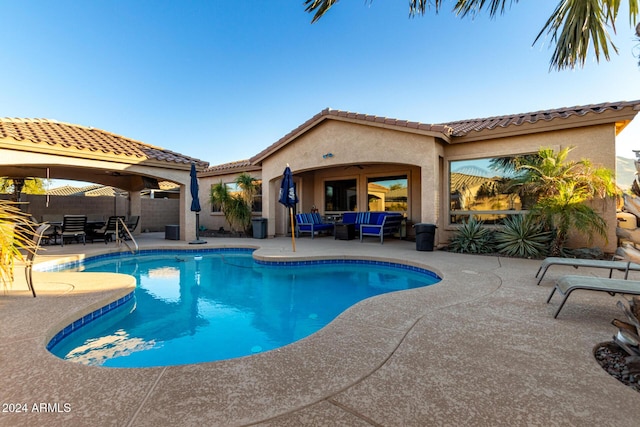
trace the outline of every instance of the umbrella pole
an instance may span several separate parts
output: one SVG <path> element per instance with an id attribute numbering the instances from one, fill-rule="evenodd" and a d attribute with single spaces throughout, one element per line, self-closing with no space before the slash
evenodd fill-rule
<path id="1" fill-rule="evenodd" d="M 199 240 L 199 212 L 196 212 L 196 240 Z"/>
<path id="2" fill-rule="evenodd" d="M 291 224 L 291 228 L 292 244 L 293 252 L 296 252 L 295 239 L 295 230 L 294 226 L 293 209 L 291 206 L 289 209 Z"/>

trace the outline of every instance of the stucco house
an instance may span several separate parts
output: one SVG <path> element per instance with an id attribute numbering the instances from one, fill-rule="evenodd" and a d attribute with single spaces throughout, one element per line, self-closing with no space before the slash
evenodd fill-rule
<path id="1" fill-rule="evenodd" d="M 289 231 L 288 211 L 277 202 L 282 172 L 288 163 L 293 171 L 300 201 L 295 210 L 305 213 L 316 207 L 324 216 L 335 217 L 346 211 L 398 211 L 406 217 L 401 235 L 411 237 L 413 223 L 437 224 L 436 244 L 445 244 L 453 231 L 468 215 L 478 215 L 489 225 L 506 216 L 526 210 L 526 203 L 500 185 L 509 172 L 497 170 L 492 159 L 537 152 L 540 147 L 562 148 L 573 145 L 572 159 L 589 158 L 596 164 L 616 171 L 615 137 L 634 119 L 640 108 L 639 101 L 605 103 L 435 124 L 420 123 L 330 109 L 325 109 L 250 159 L 209 167 L 207 162 L 97 129 L 44 119 L 0 119 L 0 176 L 74 179 L 116 187 L 129 192 L 128 215 L 139 215 L 141 211 L 141 193 L 165 181 L 176 183 L 180 189 L 178 213 L 181 241 L 195 238 L 195 219 L 190 209 L 189 180 L 190 163 L 196 163 L 200 178 L 201 226 L 215 230 L 227 226 L 224 216 L 208 203 L 211 186 L 219 182 L 231 184 L 240 173 L 247 172 L 262 182 L 262 189 L 255 201 L 255 216 L 267 218 L 267 236 L 286 235 Z M 609 226 L 608 239 L 593 242 L 609 253 L 615 249 L 616 208 L 613 202 L 597 204 Z M 574 246 L 584 243 L 574 239 Z"/>
<path id="2" fill-rule="evenodd" d="M 254 215 L 267 218 L 267 236 L 285 235 L 288 231 L 287 211 L 277 200 L 283 169 L 289 164 L 294 174 L 299 196 L 298 212 L 308 212 L 315 206 L 323 215 L 332 216 L 347 211 L 384 210 L 403 212 L 407 220 L 403 234 L 411 236 L 413 223 L 428 223 L 437 225 L 436 244 L 444 244 L 458 224 L 470 215 L 478 215 L 489 224 L 526 208 L 516 195 L 499 188 L 499 181 L 507 174 L 492 167 L 491 159 L 533 153 L 541 147 L 550 147 L 556 150 L 572 145 L 571 159 L 590 158 L 593 163 L 616 171 L 615 138 L 634 118 L 640 109 L 640 101 L 605 103 L 435 124 L 428 124 L 328 109 L 322 111 L 250 159 L 209 167 L 200 174 L 201 200 L 208 200 L 210 187 L 219 182 L 231 184 L 240 173 L 247 172 L 262 182 L 262 193 Z M 593 242 L 609 253 L 615 250 L 616 205 L 610 201 L 597 205 L 609 225 L 608 239 Z M 211 230 L 227 226 L 222 214 L 205 202 L 200 223 Z"/>

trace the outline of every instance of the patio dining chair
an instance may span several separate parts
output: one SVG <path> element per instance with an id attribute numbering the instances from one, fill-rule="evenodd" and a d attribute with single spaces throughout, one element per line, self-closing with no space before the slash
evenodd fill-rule
<path id="1" fill-rule="evenodd" d="M 65 246 L 64 245 L 65 238 L 73 238 L 77 240 L 81 238 L 83 243 L 86 244 L 86 229 L 87 217 L 84 215 L 65 215 L 63 218 L 63 222 L 61 228 L 60 234 L 61 240 L 61 246 Z"/>
<path id="2" fill-rule="evenodd" d="M 130 216 L 126 222 L 127 227 L 129 231 L 129 232 L 133 234 L 135 229 L 137 228 L 139 223 L 140 217 L 139 215 L 132 215 L 134 216 Z M 125 238 L 129 237 L 125 235 Z"/>
<path id="3" fill-rule="evenodd" d="M 117 222 L 120 218 L 124 219 L 124 216 L 110 216 L 104 226 L 98 229 L 94 230 L 91 234 L 90 238 L 92 242 L 96 239 L 100 240 L 100 239 L 104 240 L 105 244 L 112 240 L 114 236 L 117 232 L 121 238 L 122 234 L 122 225 Z"/>

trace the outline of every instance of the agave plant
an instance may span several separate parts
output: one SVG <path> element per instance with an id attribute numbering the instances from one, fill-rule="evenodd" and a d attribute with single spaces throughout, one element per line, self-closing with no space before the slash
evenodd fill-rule
<path id="1" fill-rule="evenodd" d="M 497 251 L 503 254 L 509 256 L 525 258 L 539 258 L 545 255 L 548 251 L 552 235 L 551 231 L 545 231 L 545 225 L 540 219 L 533 215 L 511 215 L 504 219 L 502 223 L 502 228 L 496 232 L 494 237 Z"/>
<path id="2" fill-rule="evenodd" d="M 457 229 L 450 241 L 448 249 L 454 252 L 475 254 L 490 253 L 495 250 L 493 238 L 493 231 L 485 227 L 483 222 L 478 220 L 472 216 Z"/>

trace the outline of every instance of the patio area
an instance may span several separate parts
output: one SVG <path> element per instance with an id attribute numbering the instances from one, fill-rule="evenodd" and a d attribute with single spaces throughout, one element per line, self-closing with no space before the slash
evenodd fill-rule
<path id="1" fill-rule="evenodd" d="M 46 342 L 67 323 L 128 293 L 134 284 L 129 276 L 88 273 L 33 272 L 38 298 L 31 297 L 18 267 L 13 288 L 0 294 L 1 349 L 0 426 L 101 426 L 105 425 L 136 426 L 189 425 L 224 426 L 288 426 L 311 425 L 372 426 L 473 425 L 602 425 L 635 426 L 640 418 L 640 395 L 604 372 L 592 356 L 595 344 L 610 340 L 616 329 L 609 322 L 620 315 L 614 298 L 602 293 L 575 292 L 557 319 L 552 318 L 560 298 L 545 304 L 555 278 L 563 274 L 576 274 L 574 268 L 553 267 L 538 287 L 534 275 L 541 261 L 414 250 L 416 243 L 389 238 L 382 246 L 377 240 L 343 241 L 328 237 L 296 239 L 297 252 L 292 252 L 290 238 L 260 239 L 206 238 L 208 244 L 195 247 L 183 241 L 164 240 L 164 233 L 147 233 L 139 237 L 140 249 L 178 248 L 255 247 L 261 259 L 352 258 L 395 260 L 428 268 L 444 278 L 440 283 L 429 287 L 382 295 L 356 304 L 316 334 L 281 349 L 237 359 L 203 364 L 141 369 L 119 369 L 86 366 L 60 360 L 45 349 Z M 38 263 L 61 257 L 71 259 L 115 250 L 115 243 L 46 246 L 36 259 Z M 10 404 L 26 404 L 28 412 L 9 412 Z M 609 275 L 607 271 L 582 269 L 577 274 Z M 640 280 L 640 272 L 631 272 L 630 278 Z"/>

